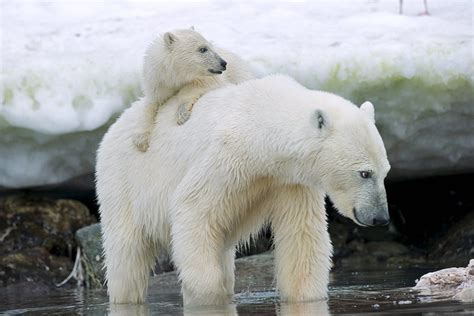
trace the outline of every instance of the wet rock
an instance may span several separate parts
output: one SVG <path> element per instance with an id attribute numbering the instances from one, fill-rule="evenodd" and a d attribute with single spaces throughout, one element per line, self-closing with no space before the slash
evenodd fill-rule
<path id="1" fill-rule="evenodd" d="M 0 256 L 0 287 L 8 286 L 13 284 L 30 283 L 37 287 L 41 284 L 50 287 L 64 279 L 68 275 L 72 265 L 70 258 L 54 256 L 43 247 L 33 247 L 35 248 L 25 249 L 9 254 Z"/>
<path id="2" fill-rule="evenodd" d="M 79 229 L 76 233 L 76 239 L 81 251 L 81 262 L 84 276 L 85 286 L 92 288 L 100 288 L 104 285 L 105 278 L 104 261 L 101 234 L 101 227 L 99 223 Z"/>
<path id="3" fill-rule="evenodd" d="M 348 225 L 335 221 L 329 223 L 328 229 L 333 247 L 333 258 L 337 260 L 338 258 L 346 256 L 350 254 L 350 251 L 347 247 L 347 242 L 349 238 L 349 233 L 350 229 Z"/>
<path id="4" fill-rule="evenodd" d="M 398 232 L 392 222 L 387 226 L 381 226 L 365 228 L 364 227 L 356 226 L 352 232 L 352 236 L 361 238 L 367 241 L 372 241 L 376 242 L 383 241 L 393 241 L 397 238 Z"/>
<path id="5" fill-rule="evenodd" d="M 153 269 L 153 274 L 156 275 L 168 272 L 175 270 L 174 264 L 172 263 L 170 255 L 166 253 L 160 253 L 154 268 Z"/>
<path id="6" fill-rule="evenodd" d="M 435 261 L 441 261 L 444 263 L 448 262 L 454 265 L 461 264 L 470 258 L 474 258 L 474 212 L 471 212 L 448 230 L 447 233 L 436 242 L 429 255 L 429 259 Z"/>
<path id="7" fill-rule="evenodd" d="M 244 292 L 248 291 L 250 289 L 253 291 L 263 291 L 274 290 L 274 257 L 272 252 L 267 252 L 256 255 L 240 258 L 235 261 L 236 268 L 235 275 L 235 293 Z M 175 271 L 155 276 L 151 279 L 149 289 L 150 296 L 162 294 L 180 293 L 181 289 L 177 276 Z"/>
<path id="8" fill-rule="evenodd" d="M 72 257 L 76 247 L 74 236 L 74 231 L 81 227 L 93 223 L 95 219 L 84 205 L 79 202 L 71 200 L 55 200 L 21 195 L 0 197 L 0 286 L 8 286 L 20 282 L 29 282 L 44 283 L 51 287 L 67 275 L 72 265 Z"/>
<path id="9" fill-rule="evenodd" d="M 336 262 L 336 267 L 347 267 L 380 268 L 381 265 L 387 267 L 414 267 L 423 265 L 426 261 L 425 256 L 421 253 L 414 249 L 410 249 L 403 244 L 393 241 L 377 241 L 365 242 L 358 239 L 350 242 L 347 247 L 351 250 L 351 254 L 341 259 Z"/>
<path id="10" fill-rule="evenodd" d="M 474 302 L 474 259 L 471 259 L 467 267 L 465 268 L 448 268 L 426 274 L 421 277 L 413 289 L 421 290 L 423 294 L 434 295 L 439 295 L 449 297 L 463 301 Z"/>
<path id="11" fill-rule="evenodd" d="M 402 244 L 397 242 L 389 241 L 381 241 L 379 242 L 368 242 L 365 246 L 365 250 L 368 255 L 376 257 L 379 260 L 384 260 L 389 258 L 406 254 L 410 252 L 408 248 Z"/>
<path id="12" fill-rule="evenodd" d="M 260 291 L 268 290 L 274 287 L 274 256 L 273 252 L 269 251 L 267 252 L 256 255 L 240 258 L 235 261 L 236 271 L 235 292 L 245 291 L 251 286 L 253 290 L 257 289 Z"/>
<path id="13" fill-rule="evenodd" d="M 387 267 L 406 268 L 418 268 L 425 267 L 429 264 L 427 260 L 425 255 L 416 251 L 411 250 L 410 253 L 393 257 L 387 259 L 386 264 Z"/>
<path id="14" fill-rule="evenodd" d="M 401 244 L 395 242 L 395 239 L 397 239 L 398 233 L 395 227 L 392 223 L 388 226 L 380 227 L 374 227 L 366 228 L 358 226 L 348 219 L 338 216 L 329 221 L 328 230 L 331 237 L 331 241 L 333 245 L 333 260 L 337 261 L 357 253 L 358 252 L 367 252 L 365 248 L 368 246 L 380 253 L 380 257 L 384 257 L 386 252 L 390 252 L 393 247 L 397 247 Z M 377 242 L 387 242 L 387 244 L 380 244 L 380 247 L 377 247 Z M 384 246 L 389 248 L 387 250 L 379 251 L 378 248 L 382 249 Z M 334 217 L 334 211 L 331 210 L 332 214 Z M 375 242 L 375 244 L 368 244 L 371 242 Z"/>
<path id="15" fill-rule="evenodd" d="M 6 254 L 20 250 L 39 246 L 45 248 L 50 252 L 57 255 L 66 255 L 71 256 L 74 246 L 74 231 L 95 222 L 94 218 L 86 207 L 78 201 L 70 200 L 55 200 L 19 195 L 0 198 L 0 241 L 2 242 L 0 248 L 0 255 Z"/>

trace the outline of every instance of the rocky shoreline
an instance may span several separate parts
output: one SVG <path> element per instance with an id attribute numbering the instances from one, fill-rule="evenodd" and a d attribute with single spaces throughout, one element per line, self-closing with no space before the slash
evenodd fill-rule
<path id="1" fill-rule="evenodd" d="M 15 286 L 27 284 L 37 288 L 50 288 L 61 282 L 69 273 L 73 266 L 73 260 L 77 247 L 74 232 L 80 228 L 96 222 L 96 218 L 91 214 L 88 208 L 78 201 L 59 199 L 52 199 L 22 195 L 14 195 L 0 198 L 0 287 Z"/>

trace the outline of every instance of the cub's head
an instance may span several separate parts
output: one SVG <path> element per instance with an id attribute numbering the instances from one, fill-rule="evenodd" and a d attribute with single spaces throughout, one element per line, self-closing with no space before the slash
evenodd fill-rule
<path id="1" fill-rule="evenodd" d="M 363 226 L 388 225 L 389 217 L 384 181 L 390 168 L 383 142 L 375 126 L 374 107 L 370 102 L 365 102 L 359 109 L 347 101 L 341 102 L 337 100 L 334 105 L 322 110 L 316 110 L 313 120 L 314 126 L 323 137 L 321 150 L 318 155 L 318 169 L 323 170 L 319 175 L 325 190 L 336 207 L 341 214 L 352 219 L 356 223 Z"/>
<path id="2" fill-rule="evenodd" d="M 168 55 L 175 71 L 182 73 L 186 73 L 194 79 L 196 77 L 209 76 L 222 74 L 226 69 L 227 62 L 220 57 L 214 50 L 213 45 L 192 28 L 191 29 L 179 30 L 168 32 L 163 35 L 163 39 L 165 46 L 168 51 Z"/>

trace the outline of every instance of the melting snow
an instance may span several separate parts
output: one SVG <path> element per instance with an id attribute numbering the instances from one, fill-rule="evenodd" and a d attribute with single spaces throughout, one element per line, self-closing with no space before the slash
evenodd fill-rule
<path id="1" fill-rule="evenodd" d="M 57 183 L 93 171 L 96 147 L 108 125 L 123 109 L 140 96 L 140 76 L 142 57 L 145 47 L 159 33 L 192 25 L 215 43 L 239 54 L 251 64 L 259 75 L 280 72 L 290 75 L 309 88 L 333 91 L 361 104 L 365 100 L 371 100 L 376 108 L 376 118 L 386 144 L 392 166 L 392 176 L 406 176 L 474 170 L 474 139 L 472 135 L 474 115 L 474 80 L 472 12 L 472 2 L 468 0 L 445 1 L 433 0 L 428 1 L 431 16 L 417 16 L 423 9 L 422 0 L 405 1 L 404 15 L 398 15 L 398 0 L 316 1 L 306 3 L 258 2 L 207 2 L 203 3 L 118 1 L 109 2 L 31 1 L 3 0 L 1 4 L 2 17 L 0 111 L 0 186 L 19 187 Z"/>

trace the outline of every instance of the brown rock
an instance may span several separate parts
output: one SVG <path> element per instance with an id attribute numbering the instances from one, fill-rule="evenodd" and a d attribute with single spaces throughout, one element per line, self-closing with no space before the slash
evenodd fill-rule
<path id="1" fill-rule="evenodd" d="M 68 200 L 54 200 L 23 195 L 0 197 L 0 286 L 6 286 L 20 282 L 43 282 L 52 286 L 67 274 L 72 266 L 72 257 L 76 247 L 74 232 L 81 227 L 94 223 L 95 219 L 84 205 L 78 201 Z"/>
<path id="2" fill-rule="evenodd" d="M 73 265 L 72 261 L 67 257 L 60 257 L 52 255 L 43 247 L 33 247 L 35 248 L 25 249 L 6 255 L 0 256 L 0 287 L 6 286 L 19 283 L 31 283 L 37 286 L 47 283 L 50 287 L 63 280 L 69 273 Z"/>

